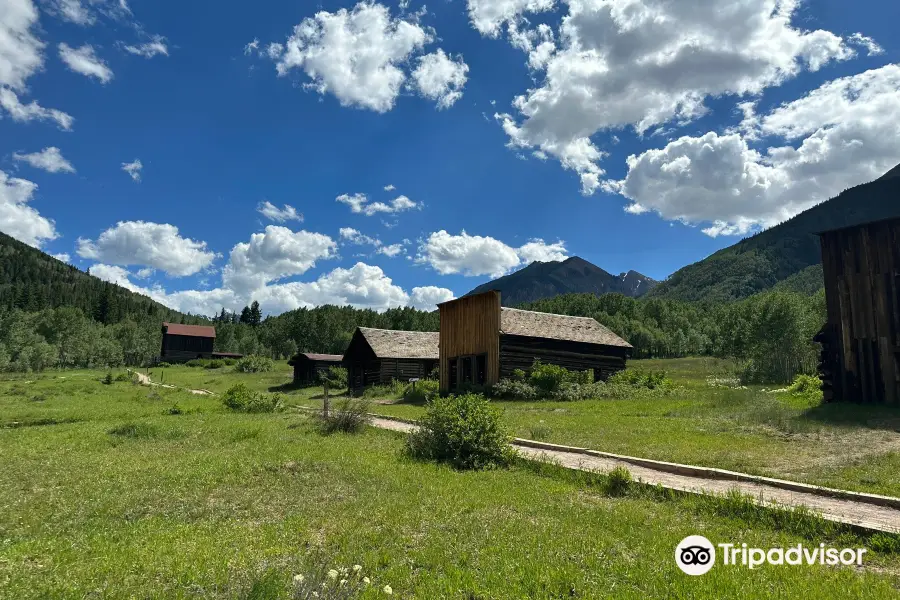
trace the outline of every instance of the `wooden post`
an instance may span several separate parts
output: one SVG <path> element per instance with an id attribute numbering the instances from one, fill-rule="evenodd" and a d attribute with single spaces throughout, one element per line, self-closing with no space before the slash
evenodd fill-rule
<path id="1" fill-rule="evenodd" d="M 329 385 L 327 379 L 324 382 L 324 388 L 323 411 L 323 417 L 327 419 L 329 415 Z"/>

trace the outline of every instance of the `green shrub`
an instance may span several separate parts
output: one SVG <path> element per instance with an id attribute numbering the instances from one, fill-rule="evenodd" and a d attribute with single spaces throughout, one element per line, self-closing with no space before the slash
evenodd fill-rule
<path id="1" fill-rule="evenodd" d="M 367 399 L 353 398 L 345 398 L 332 405 L 327 417 L 320 414 L 320 431 L 326 434 L 338 432 L 349 433 L 356 433 L 362 430 L 369 420 L 370 403 Z"/>
<path id="2" fill-rule="evenodd" d="M 156 364 L 156 367 L 161 368 L 166 368 L 171 367 L 171 364 L 163 361 Z"/>
<path id="3" fill-rule="evenodd" d="M 372 399 L 393 398 L 399 398 L 403 393 L 405 387 L 403 383 L 397 380 L 392 380 L 390 384 L 373 385 L 366 388 L 363 393 L 363 397 Z"/>
<path id="4" fill-rule="evenodd" d="M 217 369 L 225 367 L 225 362 L 221 360 L 215 359 L 217 360 L 210 360 L 205 366 L 206 369 Z"/>
<path id="5" fill-rule="evenodd" d="M 624 385 L 633 388 L 653 390 L 669 390 L 675 388 L 674 384 L 665 371 L 657 371 L 647 370 L 640 368 L 630 368 L 619 372 L 610 377 L 606 382 L 610 385 Z"/>
<path id="6" fill-rule="evenodd" d="M 282 406 L 282 398 L 280 394 L 269 395 L 250 390 L 247 386 L 241 383 L 233 386 L 226 391 L 222 399 L 223 404 L 229 409 L 237 412 L 254 413 L 262 413 L 273 412 Z"/>
<path id="7" fill-rule="evenodd" d="M 111 372 L 110 372 L 106 374 L 106 375 L 101 381 L 102 383 L 106 385 L 110 385 L 114 382 L 114 378 Z"/>
<path id="8" fill-rule="evenodd" d="M 539 399 L 539 394 L 537 388 L 525 381 L 524 382 L 524 374 L 522 379 L 502 379 L 491 387 L 491 395 L 498 398 L 510 400 L 521 400 L 526 401 Z"/>
<path id="9" fill-rule="evenodd" d="M 552 430 L 549 426 L 545 425 L 542 419 L 539 424 L 531 426 L 529 429 L 529 439 L 533 440 L 542 441 L 549 439 L 552 433 Z"/>
<path id="10" fill-rule="evenodd" d="M 242 358 L 235 364 L 235 369 L 240 372 L 251 373 L 259 373 L 272 371 L 274 367 L 274 362 L 271 358 L 253 355 Z"/>
<path id="11" fill-rule="evenodd" d="M 225 358 L 220 360 L 222 360 L 226 366 L 234 366 L 238 363 L 238 359 L 234 358 Z"/>
<path id="12" fill-rule="evenodd" d="M 501 423 L 501 412 L 482 396 L 473 394 L 445 397 L 438 397 L 428 404 L 424 417 L 419 420 L 419 429 L 409 434 L 406 445 L 407 453 L 416 458 L 448 463 L 459 469 L 484 469 L 508 465 L 515 455 L 509 444 L 510 438 Z"/>
<path id="13" fill-rule="evenodd" d="M 402 397 L 404 402 L 416 404 L 424 404 L 436 397 L 439 393 L 439 382 L 435 380 L 427 379 L 416 382 L 412 382 L 406 385 L 403 391 Z"/>
<path id="14" fill-rule="evenodd" d="M 788 389 L 791 394 L 798 395 L 812 395 L 821 394 L 822 387 L 822 383 L 820 378 L 808 375 L 798 375 Z"/>
<path id="15" fill-rule="evenodd" d="M 337 389 L 335 390 L 346 389 L 348 386 L 348 372 L 346 368 L 334 366 L 330 366 L 326 371 L 319 372 L 319 379 L 322 384 L 328 383 L 330 389 Z"/>
<path id="16" fill-rule="evenodd" d="M 205 359 L 192 359 L 183 364 L 188 367 L 195 368 L 204 368 L 209 362 Z"/>
<path id="17" fill-rule="evenodd" d="M 615 496 L 620 496 L 625 494 L 633 481 L 630 472 L 625 467 L 617 466 L 607 475 L 606 484 L 606 490 L 608 494 Z"/>
<path id="18" fill-rule="evenodd" d="M 179 407 L 177 403 L 171 407 L 165 410 L 163 414 L 167 415 L 171 415 L 175 416 L 184 414 L 184 410 Z"/>
<path id="19" fill-rule="evenodd" d="M 118 382 L 131 382 L 133 377 L 130 373 L 126 372 L 122 372 L 115 377 L 115 381 Z"/>

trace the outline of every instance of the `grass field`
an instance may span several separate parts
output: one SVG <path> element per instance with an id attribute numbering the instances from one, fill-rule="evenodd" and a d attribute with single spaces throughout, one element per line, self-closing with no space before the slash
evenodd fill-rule
<path id="1" fill-rule="evenodd" d="M 820 544 L 879 547 L 877 542 L 814 520 L 786 521 L 741 505 L 636 490 L 623 497 L 608 496 L 600 481 L 522 464 L 505 471 L 465 473 L 404 458 L 400 435 L 371 429 L 360 435 L 321 436 L 307 417 L 289 412 L 257 415 L 227 413 L 216 398 L 118 383 L 102 385 L 102 372 L 79 371 L 0 379 L 0 598 L 267 598 L 287 595 L 292 574 L 313 572 L 318 566 L 361 565 L 374 584 L 367 597 L 386 597 L 381 587 L 390 585 L 396 598 L 687 598 L 764 597 L 895 598 L 900 586 L 899 555 L 871 551 L 864 569 L 813 567 L 716 568 L 704 577 L 688 578 L 674 566 L 673 549 L 685 535 L 700 533 L 714 541 L 740 541 L 759 547 Z M 788 450 L 801 442 L 771 425 L 741 424 L 731 415 L 750 402 L 704 391 L 702 397 L 681 396 L 652 402 L 636 400 L 507 406 L 507 417 L 519 433 L 543 419 L 554 439 L 656 457 L 667 448 L 698 458 L 714 447 L 725 458 L 732 440 L 747 439 L 746 452 L 769 457 L 760 447 L 773 442 Z M 181 368 L 166 369 L 165 381 L 220 392 L 238 380 L 263 391 L 287 382 L 290 370 L 281 363 L 277 372 L 259 375 Z M 822 421 L 821 427 L 863 436 L 869 427 Z M 316 389 L 288 394 L 290 402 L 315 404 Z M 685 384 L 700 392 L 689 363 L 679 369 Z M 421 408 L 395 405 L 377 409 L 414 414 Z M 686 440 L 707 427 L 701 445 Z M 590 425 L 575 425 L 579 415 L 592 419 Z M 781 408 L 803 414 L 804 406 Z"/>

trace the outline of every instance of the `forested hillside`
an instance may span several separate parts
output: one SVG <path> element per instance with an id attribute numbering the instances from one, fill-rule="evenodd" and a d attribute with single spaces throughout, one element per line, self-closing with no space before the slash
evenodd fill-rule
<path id="1" fill-rule="evenodd" d="M 779 225 L 722 250 L 699 262 L 682 268 L 649 292 L 648 296 L 680 300 L 721 302 L 749 297 L 797 275 L 799 279 L 791 283 L 805 290 L 822 287 L 821 270 L 807 269 L 821 263 L 819 240 L 815 233 L 866 222 L 900 216 L 900 178 L 894 175 L 900 171 L 900 166 L 880 179 L 851 189 Z"/>
<path id="2" fill-rule="evenodd" d="M 207 320 L 201 317 L 192 317 L 173 310 L 148 298 L 84 273 L 78 269 L 0 232 L 0 308 L 11 309 L 17 308 L 27 312 L 34 312 L 49 308 L 68 307 L 76 308 L 82 313 L 104 324 L 115 324 L 127 319 L 140 320 L 151 318 L 159 322 L 166 321 L 190 323 L 199 323 Z"/>

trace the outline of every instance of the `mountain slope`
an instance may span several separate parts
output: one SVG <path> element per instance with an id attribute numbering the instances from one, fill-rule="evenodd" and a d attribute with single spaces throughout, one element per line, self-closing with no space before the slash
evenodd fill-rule
<path id="1" fill-rule="evenodd" d="M 30 312 L 65 306 L 78 308 L 87 316 L 105 323 L 115 323 L 127 318 L 140 319 L 148 317 L 171 321 L 192 323 L 203 320 L 170 309 L 150 299 L 85 273 L 5 234 L 0 233 L 0 310 L 17 308 Z"/>
<path id="2" fill-rule="evenodd" d="M 692 301 L 705 300 L 717 302 L 743 298 L 767 289 L 821 262 L 819 238 L 815 233 L 867 222 L 900 216 L 900 165 L 878 180 L 849 189 L 829 201 L 820 204 L 783 223 L 720 251 L 697 263 L 682 268 L 652 290 L 647 296 Z M 811 269 L 802 275 L 804 289 L 809 288 L 814 277 L 821 283 L 821 270 Z"/>
<path id="3" fill-rule="evenodd" d="M 506 307 L 569 293 L 584 293 L 601 294 L 618 292 L 631 297 L 639 297 L 654 287 L 658 282 L 634 271 L 615 276 L 578 257 L 572 257 L 562 262 L 535 262 L 521 270 L 481 285 L 472 290 L 468 295 L 494 290 L 500 291 L 502 304 Z"/>

